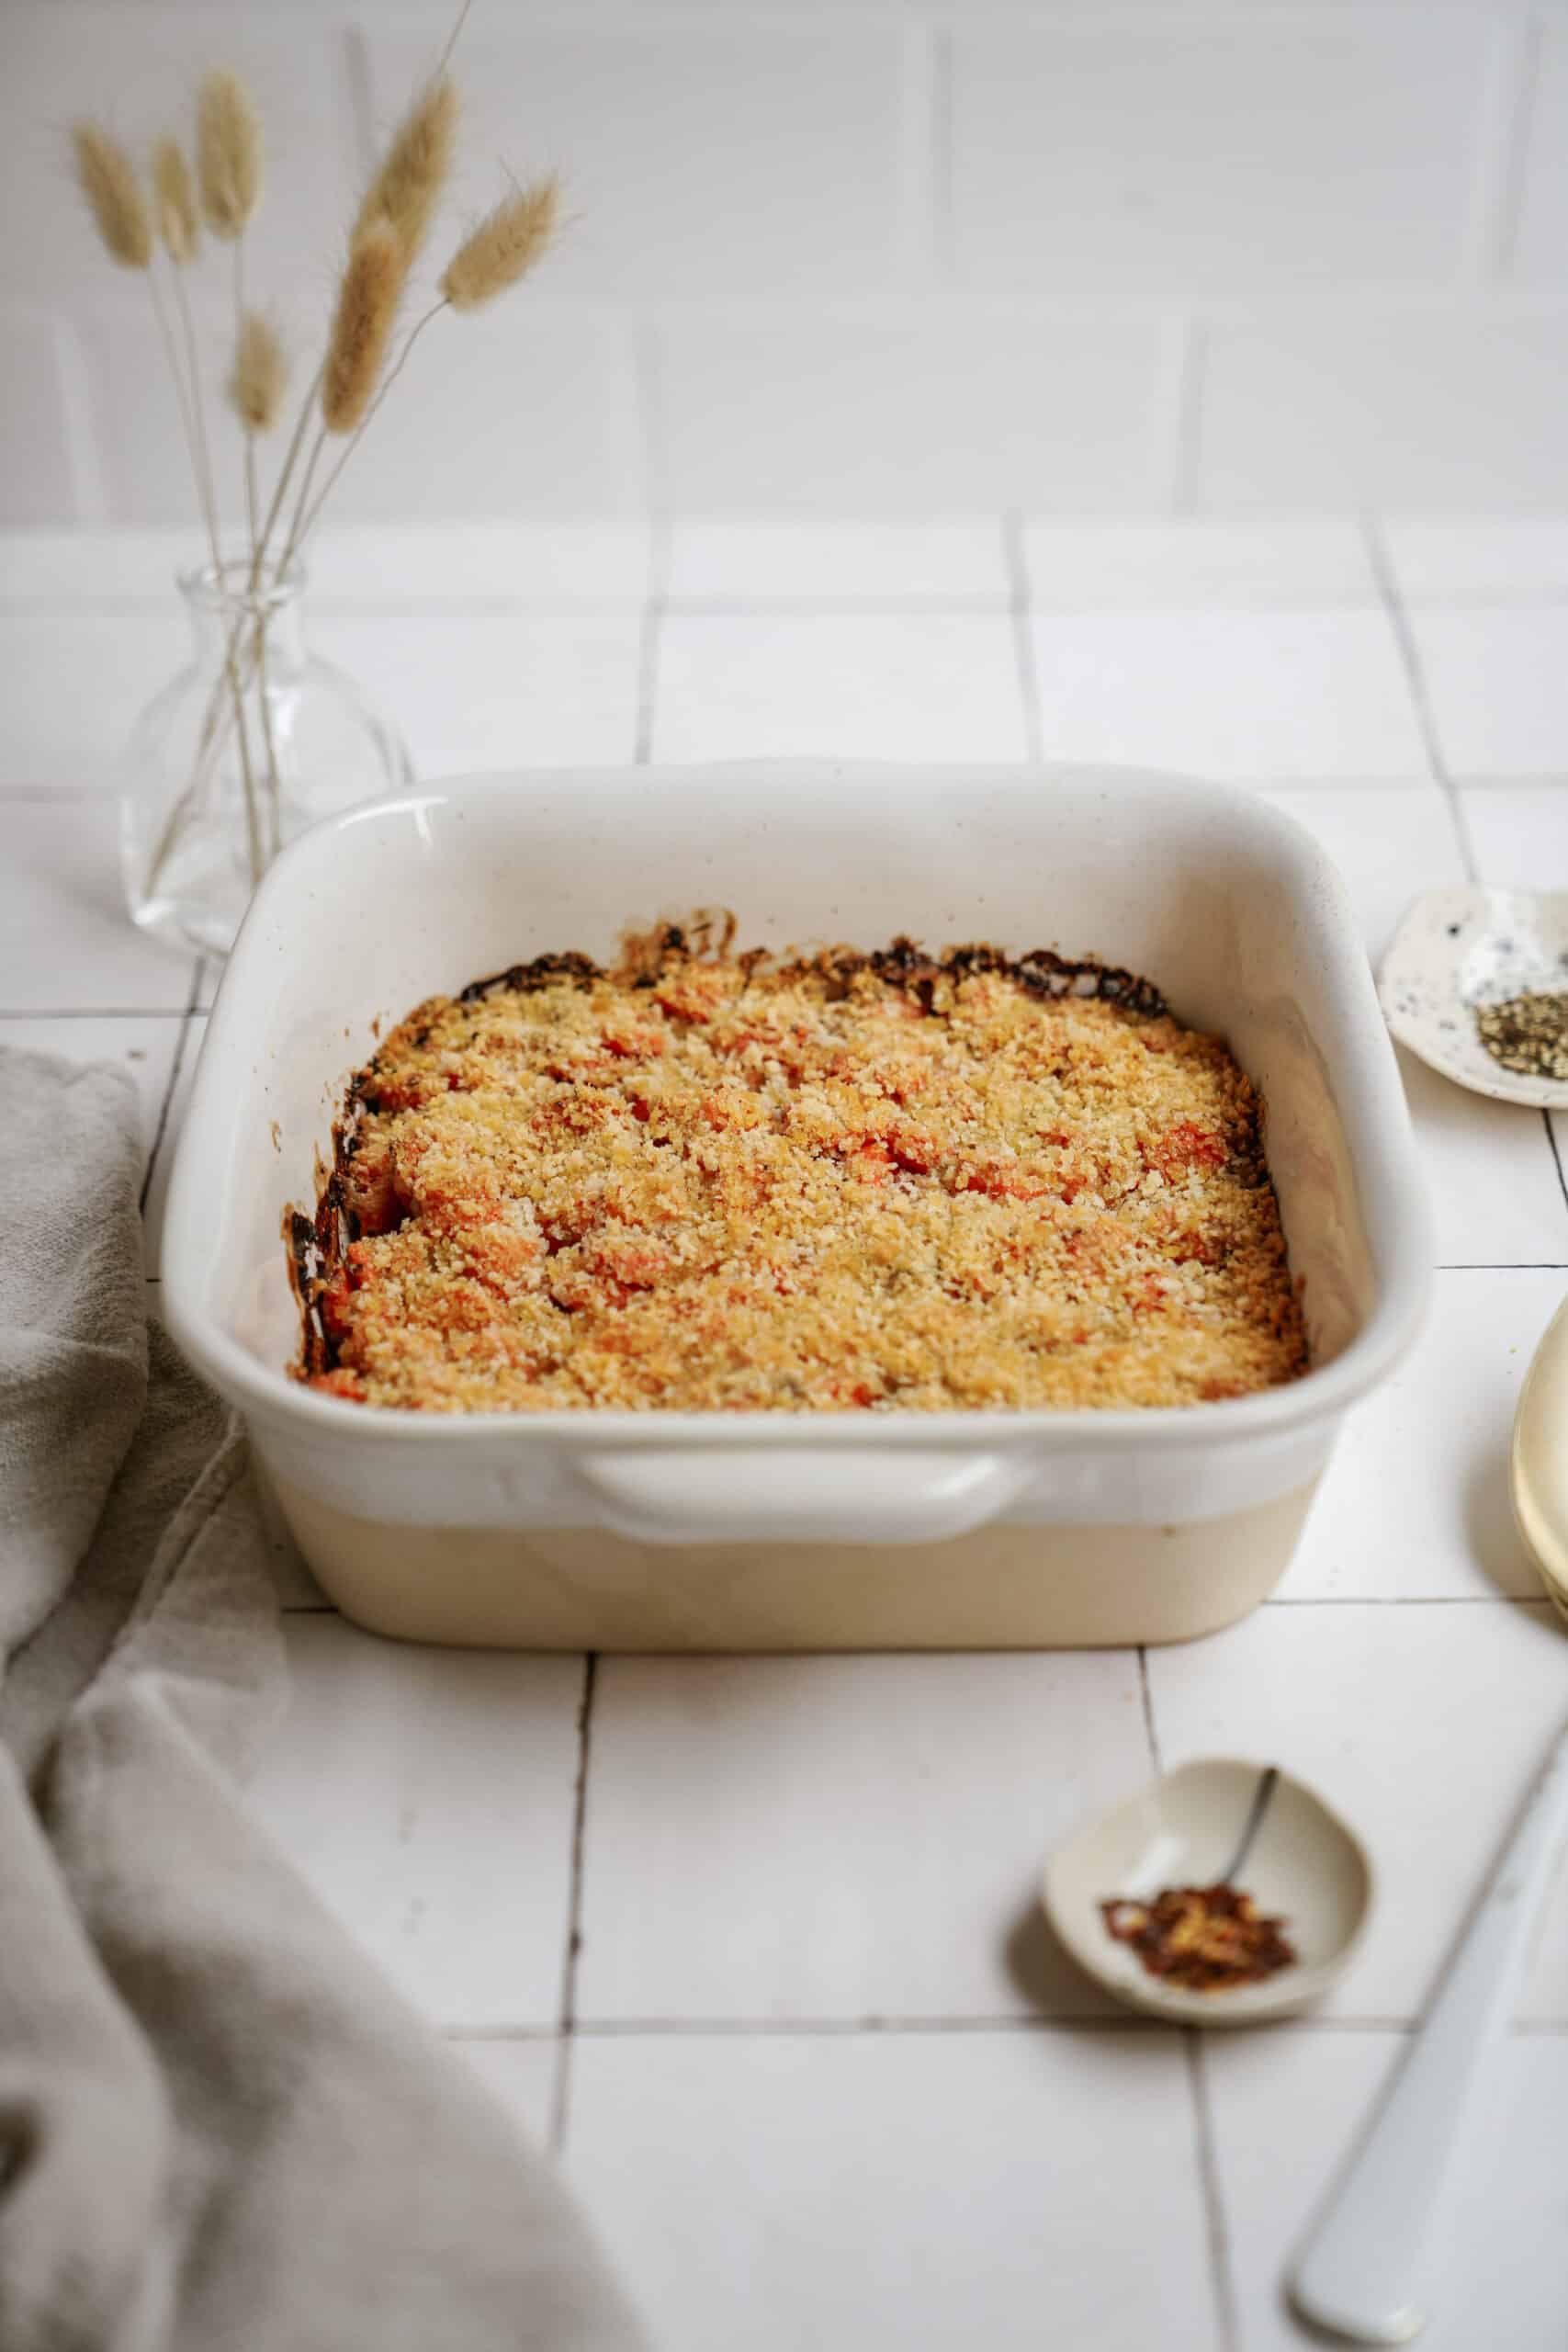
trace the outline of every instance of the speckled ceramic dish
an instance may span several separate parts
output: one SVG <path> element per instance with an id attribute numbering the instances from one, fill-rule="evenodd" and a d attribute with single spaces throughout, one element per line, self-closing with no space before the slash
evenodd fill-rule
<path id="1" fill-rule="evenodd" d="M 1122 1805 L 1080 1825 L 1051 1856 L 1041 1887 L 1044 1908 L 1056 1935 L 1076 1962 L 1116 1997 L 1143 2011 L 1184 2023 L 1239 2027 L 1290 2014 L 1323 1997 L 1339 1979 L 1361 1940 L 1373 1900 L 1373 1870 L 1367 1849 L 1343 1819 L 1305 1785 L 1281 1771 L 1237 1881 L 1267 1915 L 1282 1917 L 1297 1962 L 1258 1983 L 1209 1992 L 1184 1989 L 1150 1974 L 1130 1946 L 1112 1938 L 1102 1917 L 1102 1903 L 1119 1896 L 1147 1900 L 1164 1887 L 1210 1884 L 1227 1866 L 1254 1801 L 1264 1764 L 1236 1758 L 1212 1758 L 1186 1762 Z"/>
<path id="2" fill-rule="evenodd" d="M 1568 1082 L 1515 1073 L 1491 1056 L 1476 1033 L 1475 1010 L 1526 993 L 1568 991 L 1568 892 L 1535 893 L 1470 888 L 1430 892 L 1411 906 L 1382 963 L 1378 984 L 1382 1009 L 1393 1035 L 1446 1078 L 1487 1096 L 1536 1108 L 1568 1108 Z"/>

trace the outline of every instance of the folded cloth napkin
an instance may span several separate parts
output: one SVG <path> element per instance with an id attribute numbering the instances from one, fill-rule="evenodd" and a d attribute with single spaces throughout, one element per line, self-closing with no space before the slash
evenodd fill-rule
<path id="1" fill-rule="evenodd" d="M 558 2182 L 453 2054 L 357 1953 L 245 1812 L 234 1781 L 280 1709 L 285 1668 L 265 1531 L 237 1426 L 144 1317 L 134 1094 L 123 1073 L 0 1049 L 0 1146 L 6 1230 L 0 1250 L 0 2345 L 8 2352 L 513 2352 L 514 2346 L 624 2352 L 644 2342 Z"/>

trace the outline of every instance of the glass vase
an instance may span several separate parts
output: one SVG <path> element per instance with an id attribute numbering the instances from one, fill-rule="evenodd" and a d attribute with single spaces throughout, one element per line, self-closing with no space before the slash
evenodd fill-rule
<path id="1" fill-rule="evenodd" d="M 121 807 L 122 865 L 131 917 L 140 926 L 183 948 L 227 955 L 254 890 L 267 866 L 290 840 L 318 820 L 367 798 L 406 789 L 413 775 L 400 738 L 346 676 L 306 651 L 301 614 L 303 576 L 298 567 L 253 578 L 249 557 L 191 571 L 178 581 L 194 631 L 192 658 L 139 718 L 128 748 Z"/>

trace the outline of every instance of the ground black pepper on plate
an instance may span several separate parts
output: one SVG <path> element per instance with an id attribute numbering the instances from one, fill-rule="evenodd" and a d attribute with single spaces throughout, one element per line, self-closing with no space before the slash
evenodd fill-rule
<path id="1" fill-rule="evenodd" d="M 1476 1029 L 1482 1042 L 1490 1055 L 1504 1067 L 1522 1075 L 1568 1082 L 1568 991 L 1528 993 L 1475 1010 Z"/>

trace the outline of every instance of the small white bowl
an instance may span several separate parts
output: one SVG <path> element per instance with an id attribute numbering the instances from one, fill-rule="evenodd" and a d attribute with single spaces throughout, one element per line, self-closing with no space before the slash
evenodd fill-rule
<path id="1" fill-rule="evenodd" d="M 1081 1825 L 1052 1855 L 1044 1873 L 1042 1900 L 1051 1927 L 1076 1962 L 1116 1996 L 1140 2009 L 1181 2023 L 1236 2026 L 1287 2015 L 1324 1996 L 1345 1971 L 1365 1929 L 1372 1903 L 1373 1870 L 1360 1839 L 1321 1798 L 1282 1770 L 1238 1883 L 1266 1916 L 1280 1916 L 1298 1956 L 1295 1963 L 1256 1984 L 1207 1993 L 1177 1987 L 1147 1973 L 1134 1951 L 1111 1937 L 1100 1906 L 1116 1897 L 1149 1898 L 1166 1887 L 1213 1884 L 1233 1856 L 1266 1766 L 1241 1758 L 1215 1758 L 1188 1762 L 1111 1811 Z"/>
<path id="2" fill-rule="evenodd" d="M 1520 1075 L 1495 1059 L 1480 1040 L 1473 1019 L 1475 1009 L 1525 993 L 1568 991 L 1568 891 L 1538 893 L 1468 888 L 1427 893 L 1409 909 L 1382 962 L 1377 989 L 1389 1028 L 1400 1041 L 1450 1080 L 1489 1097 L 1535 1108 L 1568 1108 L 1568 1081 Z"/>

